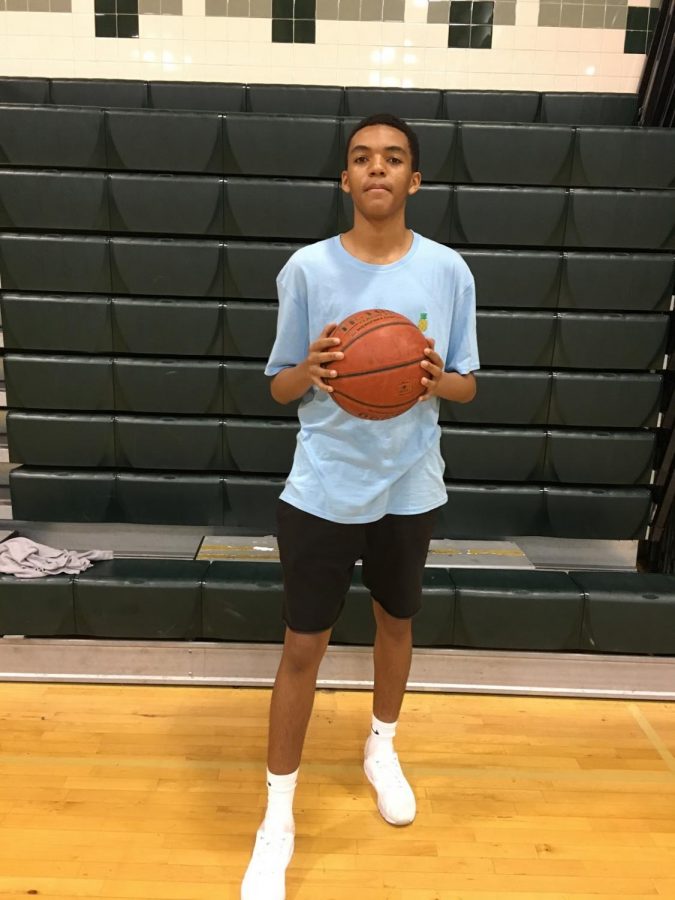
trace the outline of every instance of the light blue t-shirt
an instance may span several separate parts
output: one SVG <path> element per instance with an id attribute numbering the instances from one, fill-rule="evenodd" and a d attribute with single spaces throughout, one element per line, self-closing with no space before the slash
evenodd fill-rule
<path id="1" fill-rule="evenodd" d="M 373 265 L 357 259 L 345 250 L 338 236 L 301 248 L 288 261 L 277 277 L 279 307 L 276 339 L 265 372 L 269 377 L 306 359 L 310 343 L 315 341 L 329 322 L 337 323 L 358 311 L 373 308 L 389 309 L 407 316 L 435 341 L 435 349 L 445 362 L 445 370 L 465 374 L 480 369 L 476 337 L 474 279 L 467 265 L 457 252 L 415 233 L 410 250 L 393 264 Z M 417 404 L 396 418 L 380 421 L 362 420 L 343 411 L 328 394 L 312 387 L 301 400 L 299 411 L 300 428 L 291 472 L 280 498 L 311 514 L 339 523 L 361 523 L 375 521 L 387 514 L 414 514 L 428 511 L 448 501 L 443 479 L 444 463 L 440 453 L 439 398 Z"/>

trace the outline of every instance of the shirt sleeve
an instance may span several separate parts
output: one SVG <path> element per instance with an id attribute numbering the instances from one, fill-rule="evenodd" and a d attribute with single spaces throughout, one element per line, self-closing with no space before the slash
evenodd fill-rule
<path id="1" fill-rule="evenodd" d="M 294 277 L 294 273 L 288 262 L 277 278 L 277 289 L 279 301 L 276 338 L 265 369 L 266 376 L 273 376 L 285 368 L 293 367 L 303 361 L 307 356 L 309 345 L 309 333 L 307 299 L 302 280 Z"/>
<path id="2" fill-rule="evenodd" d="M 445 370 L 466 374 L 478 370 L 480 365 L 477 343 L 476 324 L 476 307 L 475 284 L 473 276 L 469 274 L 469 281 L 455 302 L 452 314 L 449 345 L 445 363 Z"/>

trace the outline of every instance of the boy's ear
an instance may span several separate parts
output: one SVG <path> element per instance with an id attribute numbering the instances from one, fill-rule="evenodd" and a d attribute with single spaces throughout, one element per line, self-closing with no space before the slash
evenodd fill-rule
<path id="1" fill-rule="evenodd" d="M 421 172 L 413 172 L 411 178 L 410 185 L 408 191 L 408 195 L 412 195 L 416 193 L 419 189 L 421 184 Z"/>
<path id="2" fill-rule="evenodd" d="M 346 193 L 351 193 L 351 189 L 349 183 L 349 176 L 347 170 L 343 170 L 341 174 L 341 189 Z"/>

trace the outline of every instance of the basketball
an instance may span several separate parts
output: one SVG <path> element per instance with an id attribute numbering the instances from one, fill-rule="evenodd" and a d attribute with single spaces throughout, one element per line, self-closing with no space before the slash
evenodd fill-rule
<path id="1" fill-rule="evenodd" d="M 368 309 L 347 317 L 338 325 L 332 335 L 341 339 L 341 344 L 336 348 L 344 353 L 343 359 L 331 362 L 329 367 L 339 374 L 329 382 L 333 389 L 330 395 L 341 408 L 358 418 L 372 420 L 385 420 L 399 415 L 411 408 L 425 391 L 420 379 L 426 374 L 419 364 L 425 359 L 424 349 L 431 346 L 418 327 L 405 316 L 386 309 Z"/>

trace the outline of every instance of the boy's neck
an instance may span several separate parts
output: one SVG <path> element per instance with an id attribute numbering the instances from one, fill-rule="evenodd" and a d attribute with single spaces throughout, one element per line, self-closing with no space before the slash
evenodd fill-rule
<path id="1" fill-rule="evenodd" d="M 395 262 L 404 256 L 409 250 L 413 241 L 413 232 L 406 227 L 403 216 L 393 221 L 380 222 L 366 220 L 355 211 L 354 227 L 340 235 L 341 244 L 347 252 L 358 259 L 366 263 L 383 265 Z"/>

